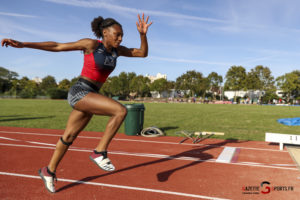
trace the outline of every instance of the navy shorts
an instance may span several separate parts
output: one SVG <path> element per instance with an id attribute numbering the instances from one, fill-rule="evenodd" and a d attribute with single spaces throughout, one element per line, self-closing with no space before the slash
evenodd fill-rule
<path id="1" fill-rule="evenodd" d="M 70 89 L 68 93 L 68 101 L 72 108 L 74 108 L 75 104 L 79 101 L 89 93 L 91 92 L 96 93 L 98 93 L 99 89 L 97 86 L 87 80 L 80 78 Z"/>

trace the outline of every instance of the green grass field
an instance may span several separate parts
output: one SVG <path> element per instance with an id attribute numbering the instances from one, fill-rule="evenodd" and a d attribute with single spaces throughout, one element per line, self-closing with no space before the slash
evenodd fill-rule
<path id="1" fill-rule="evenodd" d="M 276 120 L 280 118 L 285 118 L 300 117 L 300 107 L 261 106 L 257 105 L 224 105 L 202 104 L 178 104 L 156 103 L 145 103 L 145 116 L 144 127 L 155 126 L 164 130 L 167 135 L 172 135 L 176 136 L 175 132 L 182 130 L 197 131 L 206 131 L 225 132 L 225 136 L 218 136 L 218 138 L 249 140 L 264 140 L 265 132 L 300 134 L 300 126 L 286 126 L 278 123 Z M 39 100 L 9 99 L 0 99 L 0 126 L 9 126 L 35 128 L 64 129 L 71 109 L 66 100 Z M 108 120 L 108 117 L 98 116 L 94 116 L 90 123 L 85 129 L 89 131 L 103 131 Z M 124 133 L 124 123 L 118 132 Z"/>

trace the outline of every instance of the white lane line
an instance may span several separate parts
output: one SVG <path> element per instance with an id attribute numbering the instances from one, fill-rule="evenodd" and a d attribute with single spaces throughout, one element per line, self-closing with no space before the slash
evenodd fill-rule
<path id="1" fill-rule="evenodd" d="M 202 160 L 194 157 L 178 157 L 166 155 L 156 154 L 135 153 L 123 152 L 118 152 L 111 151 L 108 153 L 113 154 L 115 154 L 128 156 L 147 157 L 164 159 L 177 160 L 187 160 L 197 162 L 207 162 L 216 163 L 216 161 L 215 160 L 215 159 Z M 271 168 L 275 169 L 292 170 L 298 170 L 297 168 L 293 168 L 276 166 L 272 166 L 267 164 L 259 163 L 258 163 L 239 162 L 235 163 L 218 163 L 216 164 L 225 164 L 234 165 L 247 166 L 254 167 Z M 55 147 L 41 146 L 21 145 L 16 144 L 12 144 L 0 143 L 0 146 L 24 147 L 31 148 L 50 149 L 55 149 Z M 88 152 L 91 153 L 93 149 L 78 148 L 74 147 L 70 147 L 69 150 L 74 151 L 84 152 Z"/>
<path id="2" fill-rule="evenodd" d="M 37 144 L 49 146 L 57 146 L 55 144 L 45 143 L 38 142 L 32 141 L 25 141 L 17 139 L 10 138 L 4 137 L 0 137 L 0 139 L 8 140 L 13 141 L 25 142 L 35 144 Z"/>
<path id="3" fill-rule="evenodd" d="M 154 189 L 148 188 L 137 187 L 120 185 L 110 184 L 94 182 L 88 182 L 76 180 L 60 178 L 59 177 L 58 181 L 65 182 L 73 183 L 90 185 L 106 187 L 113 188 L 123 189 L 127 190 L 131 190 L 156 193 L 171 195 L 188 197 L 204 199 L 219 200 L 230 200 L 228 199 L 220 198 L 194 194 L 184 193 L 171 191 Z M 0 172 L 0 175 L 14 176 L 19 177 L 27 178 L 40 179 L 40 177 L 31 175 L 21 174 L 5 172 Z"/>
<path id="4" fill-rule="evenodd" d="M 56 144 L 43 143 L 39 142 L 27 141 L 26 142 L 34 144 L 37 144 L 49 146 L 56 146 Z"/>
<path id="5" fill-rule="evenodd" d="M 236 149 L 237 148 L 231 147 L 225 147 L 224 149 L 218 157 L 216 161 L 217 162 L 226 163 L 230 163 L 235 153 Z"/>
<path id="6" fill-rule="evenodd" d="M 295 164 L 271 164 L 269 165 L 280 166 L 298 166 Z"/>
<path id="7" fill-rule="evenodd" d="M 5 137 L 0 137 L 0 139 L 8 140 L 15 141 L 19 141 L 19 140 Z"/>
<path id="8" fill-rule="evenodd" d="M 139 140 L 131 139 L 127 139 L 113 138 L 113 140 L 120 141 L 135 142 L 142 143 L 140 142 L 146 143 L 163 144 L 178 145 L 197 146 L 208 146 L 221 148 L 225 148 L 225 146 L 215 145 L 198 144 L 186 143 L 181 143 L 181 144 L 174 142 L 152 141 L 154 140 L 143 140 L 137 139 Z M 61 135 L 41 133 L 36 133 L 22 132 L 4 131 L 0 131 L 0 133 L 8 134 L 12 134 L 31 135 L 44 136 L 61 137 Z M 272 149 L 257 148 L 245 147 L 234 147 L 236 148 L 252 150 L 267 151 L 277 152 L 284 153 L 288 153 L 288 151 L 286 150 L 281 150 L 283 151 Z M 82 136 L 78 136 L 78 138 L 91 139 L 101 139 L 101 137 Z M 228 146 L 226 147 L 230 147 L 232 146 Z"/>

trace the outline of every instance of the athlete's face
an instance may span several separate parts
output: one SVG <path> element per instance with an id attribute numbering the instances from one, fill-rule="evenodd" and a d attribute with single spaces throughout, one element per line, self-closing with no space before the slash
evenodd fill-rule
<path id="1" fill-rule="evenodd" d="M 104 38 L 113 48 L 117 48 L 120 44 L 122 42 L 123 32 L 122 28 L 119 25 L 115 24 L 114 25 L 107 28 L 103 31 Z"/>

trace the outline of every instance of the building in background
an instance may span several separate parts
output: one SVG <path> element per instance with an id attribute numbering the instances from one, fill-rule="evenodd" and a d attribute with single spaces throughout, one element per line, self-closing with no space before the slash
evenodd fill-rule
<path id="1" fill-rule="evenodd" d="M 157 73 L 157 75 L 156 76 L 152 76 L 148 74 L 145 75 L 145 77 L 149 78 L 152 84 L 155 80 L 160 79 L 162 78 L 167 79 L 167 75 L 165 74 Z"/>
<path id="2" fill-rule="evenodd" d="M 38 77 L 34 77 L 36 78 L 31 79 L 38 84 L 42 83 L 42 79 Z"/>

